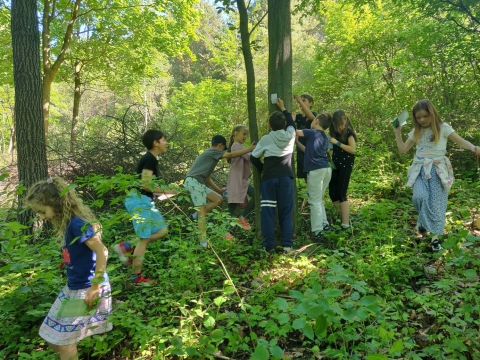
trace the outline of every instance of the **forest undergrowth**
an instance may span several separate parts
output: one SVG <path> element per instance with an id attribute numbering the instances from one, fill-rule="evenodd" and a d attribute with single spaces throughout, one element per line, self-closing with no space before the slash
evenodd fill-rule
<path id="1" fill-rule="evenodd" d="M 160 202 L 159 207 L 169 224 L 170 234 L 166 240 L 150 244 L 145 261 L 144 273 L 159 280 L 156 287 L 129 288 L 127 280 L 130 275 L 111 250 L 108 266 L 113 298 L 112 331 L 82 340 L 79 346 L 82 359 L 337 359 L 480 359 L 479 305 L 480 238 L 472 223 L 480 213 L 480 182 L 476 179 L 457 179 L 450 194 L 443 253 L 434 254 L 429 251 L 429 241 L 415 234 L 416 215 L 410 200 L 411 190 L 404 187 L 404 181 L 378 165 L 375 171 L 358 168 L 354 171 L 350 191 L 353 230 L 349 233 L 332 232 L 323 243 L 312 243 L 307 203 L 302 204 L 306 191 L 303 181 L 297 181 L 299 196 L 295 250 L 287 255 L 266 255 L 253 232 L 245 232 L 228 216 L 225 207 L 209 216 L 208 232 L 212 249 L 202 250 L 195 239 L 196 224 L 187 219 L 192 206 L 185 190 L 172 201 Z M 66 279 L 58 267 L 62 255 L 54 239 L 42 234 L 22 235 L 22 226 L 14 221 L 0 222 L 1 257 L 0 262 L 0 359 L 54 359 L 53 354 L 37 334 L 40 325 Z M 110 248 L 121 240 L 134 240 L 133 230 L 122 204 L 125 192 L 135 181 L 119 169 L 115 177 L 95 175 L 76 180 L 77 189 L 96 212 L 103 226 L 103 243 Z M 325 199 L 330 222 L 338 228 L 339 221 L 330 202 Z M 222 235 L 229 230 L 236 236 L 234 241 L 225 240 Z M 3 198 L 13 194 L 14 188 L 4 188 Z"/>

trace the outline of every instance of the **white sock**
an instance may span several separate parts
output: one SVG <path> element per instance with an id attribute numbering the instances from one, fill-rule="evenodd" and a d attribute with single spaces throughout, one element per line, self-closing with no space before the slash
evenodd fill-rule
<path id="1" fill-rule="evenodd" d="M 350 228 L 350 225 L 348 224 L 343 224 L 342 222 L 341 226 L 344 228 Z"/>

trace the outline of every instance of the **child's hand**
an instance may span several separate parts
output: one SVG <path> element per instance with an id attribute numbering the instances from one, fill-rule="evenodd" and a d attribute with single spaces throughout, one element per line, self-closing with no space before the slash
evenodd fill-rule
<path id="1" fill-rule="evenodd" d="M 327 140 L 329 140 L 329 142 L 333 143 L 331 144 L 336 144 L 337 142 L 337 140 L 335 138 L 331 137 Z"/>
<path id="2" fill-rule="evenodd" d="M 226 190 L 227 192 L 227 187 L 223 187 L 225 188 L 221 188 L 219 192 L 221 194 L 223 194 Z"/>
<path id="3" fill-rule="evenodd" d="M 276 103 L 278 107 L 279 107 L 282 112 L 285 110 L 284 103 L 282 99 L 281 98 L 277 98 Z"/>
<path id="4" fill-rule="evenodd" d="M 254 150 L 256 146 L 255 142 L 252 142 L 248 149 L 249 149 L 249 153 L 250 152 Z"/>
<path id="5" fill-rule="evenodd" d="M 301 97 L 299 95 L 295 95 L 293 96 L 294 100 L 296 100 L 299 104 L 301 101 Z"/>
<path id="6" fill-rule="evenodd" d="M 480 157 L 480 147 L 476 146 L 473 146 L 472 150 L 471 150 L 476 157 Z"/>
<path id="7" fill-rule="evenodd" d="M 98 300 L 100 294 L 100 290 L 99 286 L 91 286 L 88 290 L 86 295 L 84 299 L 84 302 L 88 305 L 86 306 L 91 307 L 95 305 L 95 304 Z"/>

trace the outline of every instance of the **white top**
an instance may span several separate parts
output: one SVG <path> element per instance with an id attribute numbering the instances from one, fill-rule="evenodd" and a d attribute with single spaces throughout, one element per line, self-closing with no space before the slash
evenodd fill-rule
<path id="1" fill-rule="evenodd" d="M 428 157 L 432 158 L 434 157 L 445 156 L 446 152 L 446 147 L 448 140 L 448 136 L 452 134 L 454 131 L 451 126 L 445 123 L 442 123 L 440 129 L 440 137 L 437 143 L 431 140 L 433 137 L 433 132 L 431 128 L 421 129 L 418 145 L 417 143 L 416 148 L 416 157 Z M 414 130 L 409 132 L 408 137 L 410 140 L 414 141 Z"/>

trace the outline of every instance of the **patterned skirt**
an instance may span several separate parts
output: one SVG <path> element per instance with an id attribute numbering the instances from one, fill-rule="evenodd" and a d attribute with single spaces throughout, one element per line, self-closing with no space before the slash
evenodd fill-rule
<path id="1" fill-rule="evenodd" d="M 57 313 L 63 300 L 68 299 L 84 299 L 89 288 L 78 290 L 72 290 L 66 285 L 61 291 L 41 326 L 39 331 L 39 335 L 50 344 L 63 346 L 76 343 L 86 337 L 96 334 L 100 334 L 108 331 L 112 329 L 112 323 L 108 321 L 107 315 L 111 313 L 112 307 L 111 289 L 110 284 L 107 282 L 102 284 L 100 294 L 101 300 L 94 314 L 88 316 L 66 317 L 57 317 Z"/>
<path id="2" fill-rule="evenodd" d="M 418 224 L 433 234 L 441 235 L 443 234 L 446 218 L 446 212 L 449 189 L 444 188 L 440 179 L 437 174 L 435 164 L 431 169 L 431 178 L 426 180 L 423 166 L 413 186 L 413 196 L 412 200 L 414 206 L 418 212 Z"/>

